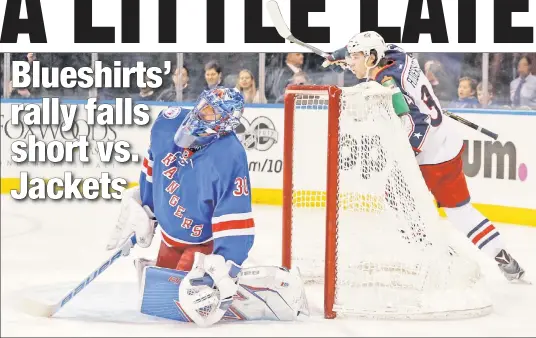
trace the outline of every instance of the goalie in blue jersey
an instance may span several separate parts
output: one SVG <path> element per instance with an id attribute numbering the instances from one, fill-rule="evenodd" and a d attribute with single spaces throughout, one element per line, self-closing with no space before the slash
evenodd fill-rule
<path id="1" fill-rule="evenodd" d="M 152 126 L 148 153 L 143 163 L 139 186 L 123 192 L 121 213 L 108 245 L 109 250 L 117 248 L 128 235 L 135 232 L 138 246 L 146 248 L 151 245 L 156 228 L 160 229 L 161 241 L 156 260 L 140 259 L 135 262 L 139 275 L 140 286 L 143 291 L 141 311 L 147 314 L 183 321 L 193 321 L 202 326 L 210 325 L 222 319 L 250 320 L 255 319 L 294 320 L 306 307 L 302 281 L 297 275 L 278 267 L 270 267 L 242 269 L 254 242 L 255 223 L 252 212 L 251 189 L 246 151 L 234 132 L 244 111 L 244 97 L 236 89 L 216 88 L 202 92 L 193 109 L 174 107 L 165 109 L 160 113 Z"/>

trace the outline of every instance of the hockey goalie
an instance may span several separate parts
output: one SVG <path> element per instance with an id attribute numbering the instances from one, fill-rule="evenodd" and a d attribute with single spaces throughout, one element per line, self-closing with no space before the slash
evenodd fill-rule
<path id="1" fill-rule="evenodd" d="M 138 259 L 135 263 L 139 276 L 141 299 L 141 313 L 208 326 L 223 320 L 295 320 L 300 313 L 307 313 L 307 308 L 302 281 L 298 274 L 276 266 L 242 268 L 254 243 L 254 222 L 252 211 L 248 165 L 245 150 L 234 132 L 244 111 L 244 97 L 235 89 L 218 88 L 202 92 L 193 109 L 167 108 L 160 113 L 152 126 L 148 154 L 144 160 L 139 186 L 126 190 L 123 194 L 119 219 L 106 249 L 116 249 L 128 235 L 135 233 L 138 246 L 146 248 L 151 245 L 157 227 L 160 231 L 162 239 L 156 260 Z"/>

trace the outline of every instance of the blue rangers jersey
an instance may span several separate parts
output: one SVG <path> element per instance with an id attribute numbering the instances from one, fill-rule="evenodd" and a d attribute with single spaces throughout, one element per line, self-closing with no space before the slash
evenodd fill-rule
<path id="1" fill-rule="evenodd" d="M 198 244 L 214 241 L 213 253 L 218 254 L 240 266 L 246 259 L 254 241 L 254 222 L 252 214 L 249 173 L 245 150 L 235 134 L 231 133 L 196 151 L 180 148 L 174 143 L 174 135 L 190 110 L 176 107 L 166 109 L 159 114 L 151 129 L 150 144 L 147 155 L 144 160 L 140 179 L 141 201 L 152 210 L 160 226 L 163 241 L 169 246 L 180 246 L 191 244 Z"/>
<path id="2" fill-rule="evenodd" d="M 448 137 L 454 133 L 450 119 L 444 119 L 440 103 L 433 91 L 432 85 L 422 71 L 417 60 L 397 46 L 388 43 L 385 57 L 389 62 L 378 72 L 373 80 L 380 83 L 393 79 L 406 99 L 410 109 L 409 114 L 405 116 L 409 140 L 420 164 L 427 164 L 440 163 L 451 159 L 458 154 L 463 144 L 463 139 L 458 137 Z"/>

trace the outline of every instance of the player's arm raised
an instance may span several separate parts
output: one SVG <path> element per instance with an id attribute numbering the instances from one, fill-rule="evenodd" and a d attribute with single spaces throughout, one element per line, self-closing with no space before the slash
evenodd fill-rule
<path id="1" fill-rule="evenodd" d="M 345 47 L 338 49 L 332 53 L 327 54 L 327 56 L 324 61 L 322 65 L 325 68 L 331 69 L 337 72 L 342 72 L 349 69 L 346 59 L 347 53 L 346 45 Z"/>

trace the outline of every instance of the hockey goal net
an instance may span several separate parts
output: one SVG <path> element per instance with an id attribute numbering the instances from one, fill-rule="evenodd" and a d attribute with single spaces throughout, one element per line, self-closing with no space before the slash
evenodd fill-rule
<path id="1" fill-rule="evenodd" d="M 324 283 L 324 317 L 333 318 L 340 314 L 350 314 L 371 318 L 394 318 L 415 319 L 475 317 L 487 314 L 491 309 L 478 264 L 465 254 L 460 253 L 452 243 L 452 231 L 439 216 L 432 197 L 425 184 L 408 141 L 408 133 L 399 117 L 393 112 L 391 92 L 374 81 L 353 87 L 341 88 L 334 86 L 288 86 L 285 98 L 285 112 L 283 188 L 283 267 L 298 267 L 306 283 Z"/>

